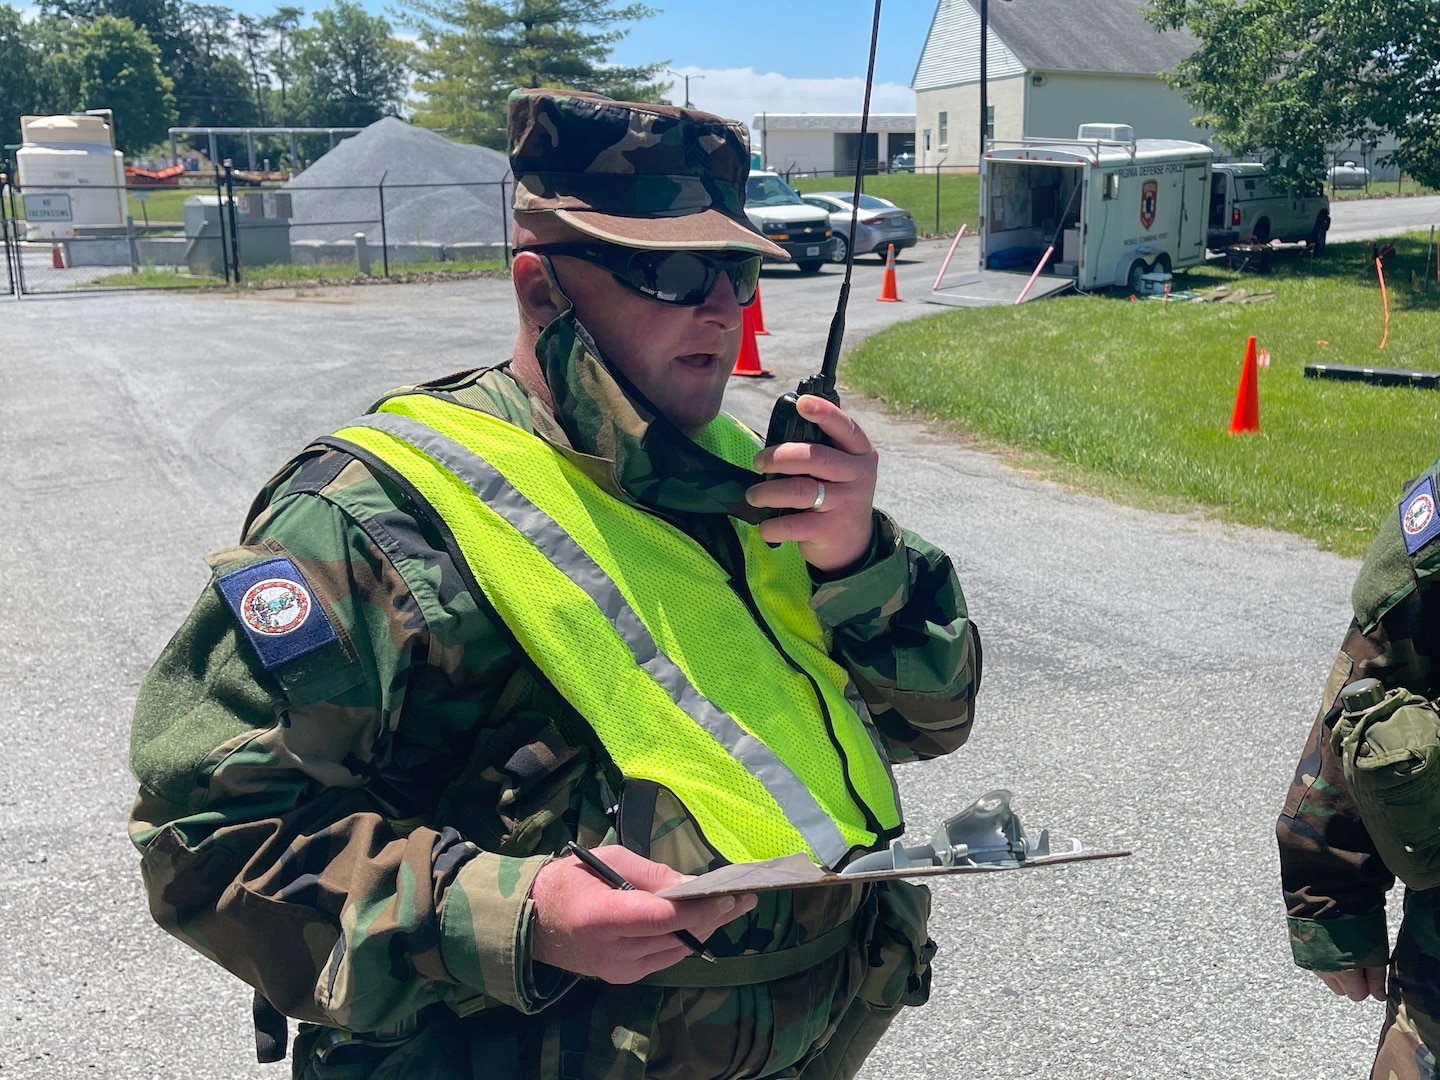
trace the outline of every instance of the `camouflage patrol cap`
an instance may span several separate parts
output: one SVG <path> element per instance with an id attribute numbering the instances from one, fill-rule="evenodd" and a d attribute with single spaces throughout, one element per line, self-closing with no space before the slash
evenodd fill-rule
<path id="1" fill-rule="evenodd" d="M 748 145 L 743 125 L 714 115 L 665 105 L 618 101 L 587 92 L 526 88 L 511 93 L 508 112 L 509 157 L 516 184 L 513 207 L 518 218 L 546 212 L 587 236 L 628 247 L 746 251 L 787 259 L 787 253 L 754 230 L 743 210 L 749 167 Z"/>

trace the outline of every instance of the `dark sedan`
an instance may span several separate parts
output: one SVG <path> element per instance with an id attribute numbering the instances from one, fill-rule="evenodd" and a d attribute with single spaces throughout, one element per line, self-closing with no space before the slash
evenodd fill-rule
<path id="1" fill-rule="evenodd" d="M 884 260 L 889 245 L 893 244 L 897 252 L 917 244 L 917 230 L 915 221 L 909 212 L 884 199 L 861 193 L 858 218 L 855 224 L 855 254 L 874 253 Z M 838 242 L 830 257 L 835 262 L 845 262 L 850 232 L 853 194 L 849 192 L 815 192 L 802 195 L 804 202 L 828 212 L 834 236 Z"/>

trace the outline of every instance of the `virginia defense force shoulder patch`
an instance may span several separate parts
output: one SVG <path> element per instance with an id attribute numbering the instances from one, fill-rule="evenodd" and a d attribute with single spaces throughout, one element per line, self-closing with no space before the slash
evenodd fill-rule
<path id="1" fill-rule="evenodd" d="M 1413 556 L 1424 546 L 1440 534 L 1440 512 L 1438 512 L 1433 478 L 1429 476 L 1404 496 L 1399 507 L 1399 519 L 1408 554 Z"/>
<path id="2" fill-rule="evenodd" d="M 277 557 L 243 567 L 218 577 L 216 585 L 235 614 L 266 670 L 272 670 L 337 639 L 336 631 L 322 607 L 314 598 L 299 570 L 289 558 Z"/>

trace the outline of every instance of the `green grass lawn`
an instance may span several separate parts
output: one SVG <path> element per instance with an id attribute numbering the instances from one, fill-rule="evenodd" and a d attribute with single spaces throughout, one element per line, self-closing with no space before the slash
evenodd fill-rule
<path id="1" fill-rule="evenodd" d="M 896 173 L 864 177 L 863 191 L 888 200 L 910 211 L 921 234 L 954 233 L 964 222 L 968 233 L 974 234 L 978 217 L 979 195 L 978 173 L 944 173 L 939 176 L 939 213 L 937 218 L 937 182 L 935 174 Z M 853 177 L 831 177 L 794 178 L 791 183 L 799 192 L 830 191 L 853 191 Z"/>
<path id="2" fill-rule="evenodd" d="M 295 264 L 275 264 L 242 268 L 241 288 L 267 285 L 356 279 L 361 276 L 356 261 L 347 263 Z M 204 286 L 225 286 L 221 276 L 191 275 L 176 268 L 147 266 L 134 273 L 124 272 L 106 275 L 77 287 L 196 288 Z M 502 275 L 506 272 L 503 260 L 391 263 L 391 277 L 408 277 L 428 274 L 481 272 Z M 382 278 L 382 265 L 378 253 L 372 261 L 372 277 Z"/>
<path id="3" fill-rule="evenodd" d="M 1391 318 L 1384 350 L 1381 294 L 1369 244 L 1334 245 L 1320 258 L 1286 252 L 1271 274 L 1237 276 L 1213 265 L 1176 275 L 1175 289 L 1239 288 L 1275 291 L 1274 299 L 1246 304 L 1130 301 L 1121 294 L 1070 296 L 1005 307 L 949 310 L 878 333 L 846 357 L 843 381 L 902 410 L 924 415 L 994 445 L 1016 448 L 1023 464 L 1090 491 L 1146 506 L 1175 509 L 1197 508 L 1219 520 L 1291 531 L 1347 556 L 1362 554 L 1381 516 L 1395 509 L 1402 484 L 1440 453 L 1440 390 L 1370 386 L 1302 376 L 1307 362 L 1440 370 L 1440 299 L 1426 233 L 1396 239 L 1398 253 L 1385 261 Z M 1248 335 L 1270 354 L 1270 366 L 1259 370 L 1260 434 L 1231 436 L 1228 431 Z"/>
<path id="4" fill-rule="evenodd" d="M 157 188 L 138 192 L 132 188 L 128 193 L 128 212 L 136 224 L 155 223 L 182 223 L 184 219 L 183 205 L 186 198 L 196 195 L 215 195 L 214 185 L 206 187 Z"/>
<path id="5" fill-rule="evenodd" d="M 1400 181 L 1371 181 L 1367 187 L 1337 189 L 1332 192 L 1327 184 L 1325 192 L 1333 201 L 1345 201 L 1372 198 L 1385 198 L 1401 196 L 1434 195 L 1436 191 L 1421 186 L 1411 179 Z"/>

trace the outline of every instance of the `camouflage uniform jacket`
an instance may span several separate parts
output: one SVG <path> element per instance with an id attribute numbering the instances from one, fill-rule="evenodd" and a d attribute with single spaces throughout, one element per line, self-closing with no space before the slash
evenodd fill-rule
<path id="1" fill-rule="evenodd" d="M 784 1075 L 824 1040 L 867 977 L 867 960 L 854 949 L 768 987 L 606 987 L 530 962 L 531 882 L 568 838 L 595 846 L 617 835 L 640 853 L 692 874 L 720 863 L 680 804 L 663 788 L 622 784 L 583 721 L 528 666 L 501 619 L 466 587 L 440 532 L 397 485 L 356 458 L 317 442 L 284 467 L 256 499 L 241 545 L 206 556 L 217 577 L 277 555 L 291 560 L 334 625 L 336 640 L 267 672 L 213 581 L 141 686 L 132 738 L 132 765 L 142 785 L 131 823 L 152 911 L 164 928 L 248 982 L 290 1017 L 359 1033 L 404 1028 L 418 1014 L 505 1016 L 513 1026 L 542 1021 L 541 1045 L 524 1075 L 569 1076 L 564 1059 L 609 1060 L 633 1048 L 647 1076 Z M 967 739 L 980 668 L 979 647 L 949 558 L 879 515 L 872 551 L 857 572 L 817 584 L 811 601 L 896 762 L 948 753 Z M 602 366 L 561 338 L 546 366 L 556 412 L 516 384 L 505 366 L 425 384 L 420 390 L 493 413 L 541 437 L 583 466 L 614 495 L 663 514 L 716 552 L 737 492 L 657 475 L 641 443 L 648 421 Z M 865 891 L 856 887 L 763 894 L 759 909 L 722 929 L 709 944 L 721 956 L 783 950 L 852 919 Z M 904 998 L 904 977 L 881 996 Z M 925 945 L 922 912 L 916 953 Z"/>
<path id="2" fill-rule="evenodd" d="M 1392 513 L 1378 531 L 1351 592 L 1354 617 L 1324 686 L 1320 710 L 1309 735 L 1277 825 L 1283 891 L 1294 958 L 1299 967 L 1320 971 L 1386 965 L 1389 954 L 1385 900 L 1396 880 L 1380 858 L 1347 789 L 1340 759 L 1331 749 L 1329 735 L 1340 714 L 1339 693 L 1349 682 L 1376 677 L 1388 688 L 1403 687 L 1432 700 L 1440 693 L 1435 660 L 1440 641 L 1440 593 L 1436 592 L 1435 570 L 1440 569 L 1440 543 L 1433 537 L 1409 553 L 1398 514 Z M 1406 488 L 1409 492 L 1437 474 L 1438 463 Z"/>

